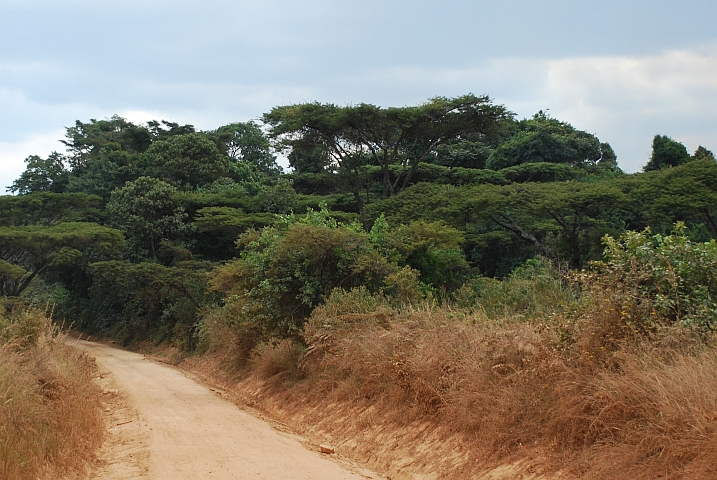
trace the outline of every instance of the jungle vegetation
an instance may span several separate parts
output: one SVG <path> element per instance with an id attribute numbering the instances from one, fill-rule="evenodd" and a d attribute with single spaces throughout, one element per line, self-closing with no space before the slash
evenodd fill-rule
<path id="1" fill-rule="evenodd" d="M 72 320 L 79 329 L 133 338 L 171 339 L 179 334 L 188 348 L 195 344 L 198 323 L 208 310 L 240 297 L 262 335 L 294 335 L 334 288 L 359 288 L 399 296 L 413 284 L 415 294 L 449 300 L 460 287 L 479 278 L 504 278 L 529 259 L 541 257 L 562 268 L 581 269 L 603 256 L 602 237 L 651 228 L 654 233 L 668 233 L 679 220 L 689 238 L 698 242 L 717 238 L 717 165 L 713 153 L 701 146 L 691 156 L 681 143 L 657 134 L 644 173 L 625 175 L 610 144 L 542 112 L 523 120 L 485 96 L 468 95 L 455 98 L 436 97 L 416 106 L 385 108 L 367 104 L 343 106 L 315 103 L 277 106 L 257 121 L 231 123 L 208 132 L 162 120 L 136 125 L 118 116 L 102 120 L 78 121 L 66 130 L 65 151 L 26 158 L 27 168 L 0 199 L 0 296 L 19 296 L 56 305 L 55 316 Z M 276 163 L 277 155 L 285 155 L 291 168 L 287 173 Z"/>
<path id="2" fill-rule="evenodd" d="M 266 380 L 262 395 L 275 396 L 287 407 L 322 413 L 319 422 L 329 436 L 349 435 L 357 457 L 368 451 L 365 462 L 406 463 L 391 450 L 376 452 L 374 421 L 386 432 L 412 421 L 440 426 L 446 437 L 425 449 L 423 435 L 399 440 L 432 455 L 418 467 L 455 479 L 455 448 L 467 449 L 460 466 L 466 477 L 478 475 L 488 460 L 498 462 L 529 447 L 556 461 L 545 470 L 564 468 L 604 478 L 714 478 L 716 384 L 714 333 L 717 317 L 717 164 L 713 153 L 701 146 L 693 153 L 667 135 L 656 135 L 642 173 L 625 174 L 608 142 L 542 112 L 523 120 L 485 96 L 467 95 L 398 108 L 312 103 L 277 106 L 256 121 L 236 122 L 207 132 L 163 120 L 137 125 L 120 117 L 76 123 L 65 130 L 64 152 L 26 158 L 27 168 L 0 199 L 0 297 L 4 297 L 8 326 L 30 311 L 35 319 L 49 305 L 53 318 L 89 334 L 114 338 L 124 344 L 169 342 L 184 353 L 212 354 L 225 370 Z M 368 423 L 360 418 L 375 406 L 381 413 Z M 0 339 L 20 327 L 3 326 L 0 311 Z M 289 161 L 288 172 L 279 167 L 278 155 Z"/>

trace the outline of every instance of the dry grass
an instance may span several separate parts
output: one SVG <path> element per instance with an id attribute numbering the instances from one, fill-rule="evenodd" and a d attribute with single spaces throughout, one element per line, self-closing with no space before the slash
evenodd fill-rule
<path id="1" fill-rule="evenodd" d="M 716 478 L 717 470 L 717 348 L 694 337 L 690 331 L 674 327 L 654 332 L 649 338 L 625 326 L 618 311 L 607 302 L 598 307 L 586 302 L 586 310 L 572 320 L 555 316 L 543 321 L 517 322 L 509 318 L 491 320 L 483 314 L 444 307 L 408 308 L 398 311 L 363 291 L 337 293 L 326 305 L 317 308 L 304 330 L 308 346 L 302 359 L 301 348 L 286 341 L 254 350 L 254 366 L 260 379 L 282 378 L 282 382 L 249 383 L 271 412 L 328 438 L 378 468 L 387 468 L 399 477 L 421 473 L 443 478 L 476 474 L 494 466 L 528 457 L 540 459 L 529 464 L 532 471 L 555 472 L 583 478 L 688 479 Z"/>
<path id="2" fill-rule="evenodd" d="M 0 318 L 2 326 L 0 349 L 0 478 L 8 480 L 46 478 L 61 478 L 82 474 L 101 442 L 103 431 L 98 388 L 91 382 L 95 371 L 94 362 L 85 355 L 63 344 L 50 320 L 44 314 L 34 311 L 16 311 Z"/>

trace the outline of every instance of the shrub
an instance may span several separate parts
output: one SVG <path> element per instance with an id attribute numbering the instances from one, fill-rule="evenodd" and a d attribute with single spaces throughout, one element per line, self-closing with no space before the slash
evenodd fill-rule
<path id="1" fill-rule="evenodd" d="M 679 222 L 671 235 L 652 234 L 649 228 L 641 232 L 627 231 L 617 239 L 609 236 L 604 236 L 605 260 L 601 262 L 594 262 L 583 282 L 591 288 L 599 287 L 610 296 L 620 311 L 625 323 L 638 331 L 648 331 L 654 329 L 661 321 L 676 322 L 697 327 L 704 330 L 713 329 L 717 318 L 717 242 L 713 240 L 705 243 L 693 242 L 686 235 L 686 226 Z"/>

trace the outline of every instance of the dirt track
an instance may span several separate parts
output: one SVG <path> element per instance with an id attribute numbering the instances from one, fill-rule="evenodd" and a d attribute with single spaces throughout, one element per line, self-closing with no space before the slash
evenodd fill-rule
<path id="1" fill-rule="evenodd" d="M 154 480 L 211 479 L 300 479 L 327 480 L 381 478 L 347 463 L 343 467 L 331 457 L 306 449 L 300 437 L 277 431 L 265 422 L 249 414 L 173 368 L 148 360 L 144 356 L 100 344 L 67 338 L 67 343 L 84 350 L 95 357 L 101 373 L 100 381 L 104 389 L 106 421 L 109 433 L 101 452 L 99 464 L 92 478 L 104 480 L 143 478 Z"/>

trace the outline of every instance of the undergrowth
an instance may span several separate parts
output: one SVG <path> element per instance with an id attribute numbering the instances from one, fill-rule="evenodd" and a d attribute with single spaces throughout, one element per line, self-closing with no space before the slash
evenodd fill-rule
<path id="1" fill-rule="evenodd" d="M 309 419 L 326 426 L 335 439 L 349 434 L 354 444 L 373 441 L 372 434 L 362 440 L 360 434 L 429 424 L 446 439 L 458 439 L 465 455 L 449 464 L 441 443 L 419 450 L 418 467 L 448 479 L 455 475 L 458 461 L 463 475 L 477 475 L 482 469 L 523 458 L 539 458 L 544 472 L 558 471 L 583 478 L 682 479 L 711 479 L 717 477 L 717 347 L 710 329 L 715 314 L 698 307 L 697 294 L 712 301 L 712 284 L 697 286 L 689 276 L 695 272 L 709 281 L 713 262 L 692 260 L 673 269 L 681 252 L 715 252 L 712 248 L 669 237 L 651 240 L 649 231 L 609 241 L 606 262 L 568 280 L 543 262 L 533 260 L 502 282 L 482 279 L 457 290 L 454 302 L 403 304 L 390 297 L 361 288 L 334 291 L 324 303 L 313 310 L 299 337 L 263 342 L 244 353 L 244 373 L 264 381 L 266 395 L 281 398 L 283 411 L 306 417 L 310 405 L 317 414 Z M 205 330 L 213 349 L 227 354 L 248 331 L 231 327 L 218 313 Z M 651 247 L 670 277 L 663 284 L 653 261 L 641 261 Z M 338 405 L 344 406 L 334 425 L 326 421 Z M 379 445 L 366 446 L 366 459 L 374 458 Z M 401 440 L 418 444 L 426 439 L 421 435 Z"/>
<path id="2" fill-rule="evenodd" d="M 95 370 L 94 362 L 84 354 L 63 344 L 58 330 L 43 312 L 17 307 L 7 309 L 0 303 L 0 394 L 0 478 L 10 480 L 45 478 L 64 478 L 82 473 L 92 458 L 103 437 L 103 426 L 100 412 L 99 391 L 92 381 Z"/>

